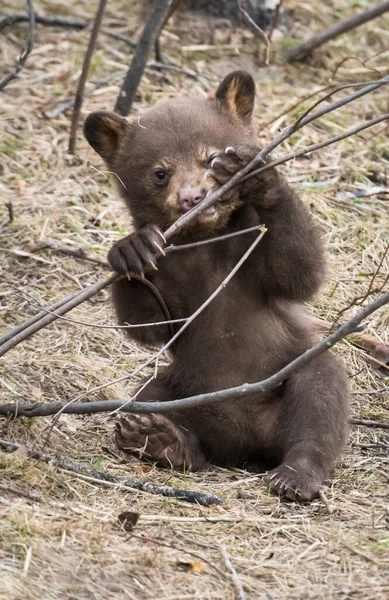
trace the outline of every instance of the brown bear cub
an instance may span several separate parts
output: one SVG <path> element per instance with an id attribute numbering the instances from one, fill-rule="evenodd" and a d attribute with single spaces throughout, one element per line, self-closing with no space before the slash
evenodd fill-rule
<path id="1" fill-rule="evenodd" d="M 205 197 L 208 191 L 219 187 L 259 151 L 250 126 L 256 86 L 248 73 L 237 71 L 228 75 L 209 99 L 171 98 L 146 111 L 138 120 L 130 122 L 113 113 L 93 112 L 86 120 L 84 132 L 89 143 L 101 155 L 120 183 L 120 190 L 132 217 L 135 231 L 115 244 L 107 256 L 114 270 L 127 275 L 113 285 L 113 298 L 119 322 L 126 325 L 167 320 L 154 294 L 138 278 L 144 276 L 160 291 L 173 320 L 189 317 L 219 285 L 258 235 L 258 231 L 164 255 L 162 232 Z M 269 230 L 228 285 L 175 342 L 171 363 L 140 391 L 137 401 L 160 401 L 173 400 L 262 380 L 279 370 L 310 347 L 315 341 L 304 305 L 318 289 L 323 278 L 324 262 L 320 235 L 309 212 L 274 168 L 237 186 L 215 206 L 204 211 L 171 240 L 175 244 L 188 243 L 264 224 Z M 116 442 L 120 448 L 169 468 L 199 470 L 209 462 L 223 466 L 239 466 L 268 472 L 269 485 L 277 494 L 304 501 L 314 498 L 346 441 L 348 406 L 348 382 L 342 367 L 329 351 L 286 379 L 276 390 L 167 414 L 128 415 L 117 424 Z M 168 325 L 128 330 L 128 336 L 145 345 L 165 344 L 172 336 Z"/>

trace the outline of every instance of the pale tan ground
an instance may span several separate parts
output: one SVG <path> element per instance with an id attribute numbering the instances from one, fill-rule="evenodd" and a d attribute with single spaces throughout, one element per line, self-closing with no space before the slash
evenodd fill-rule
<path id="1" fill-rule="evenodd" d="M 225 544 L 249 599 L 271 600 L 384 600 L 389 598 L 389 470 L 388 445 L 366 449 L 362 444 L 389 443 L 385 430 L 353 427 L 346 450 L 325 490 L 333 515 L 320 499 L 305 507 L 271 498 L 260 477 L 212 468 L 205 472 L 186 476 L 124 463 L 112 442 L 114 419 L 97 415 L 84 418 L 63 416 L 52 433 L 45 449 L 94 464 L 99 469 L 181 487 L 212 492 L 226 500 L 223 508 L 200 508 L 160 497 L 97 485 L 18 456 L 0 454 L 0 598 L 16 600 L 64 599 L 233 599 L 235 590 L 222 562 L 219 543 Z M 0 250 L 2 331 L 10 328 L 35 312 L 35 307 L 17 294 L 14 287 L 23 288 L 47 304 L 105 276 L 104 268 L 47 251 L 21 256 L 31 242 L 42 237 L 76 245 L 105 256 L 111 244 L 129 230 L 130 222 L 103 165 L 79 134 L 77 157 L 66 154 L 70 113 L 48 121 L 44 113 L 74 94 L 89 33 L 38 26 L 35 48 L 20 77 L 0 96 L 1 208 Z M 388 195 L 356 201 L 339 201 L 336 192 L 373 187 L 366 174 L 377 168 L 384 176 L 389 166 L 388 130 L 382 125 L 283 168 L 292 183 L 305 185 L 301 193 L 321 223 L 330 253 L 329 280 L 311 310 L 329 321 L 356 296 L 366 290 L 389 239 Z M 261 143 L 271 140 L 277 129 L 291 122 L 292 114 L 266 125 L 300 98 L 327 84 L 336 65 L 347 56 L 358 57 L 346 62 L 335 75 L 339 82 L 369 80 L 387 72 L 389 16 L 367 25 L 325 46 L 308 63 L 285 66 L 281 53 L 291 40 L 276 41 L 268 68 L 258 68 L 247 33 L 225 37 L 217 30 L 215 40 L 239 46 L 239 57 L 224 49 L 218 56 L 180 51 L 182 45 L 213 42 L 208 28 L 185 20 L 168 27 L 180 39 L 164 34 L 163 46 L 182 63 L 210 76 L 214 83 L 235 66 L 250 69 L 258 84 L 256 117 Z M 1 365 L 1 402 L 67 400 L 95 386 L 130 372 L 150 354 L 114 330 L 101 330 L 58 321 L 4 356 Z M 345 359 L 353 387 L 352 415 L 389 422 L 389 393 L 372 393 L 388 384 L 357 349 L 345 340 L 335 350 Z M 279 152 L 287 152 L 340 133 L 347 126 L 388 111 L 388 89 L 383 89 L 295 134 Z M 287 7 L 295 8 L 293 29 L 300 38 L 355 10 L 346 1 L 311 3 L 287 2 Z M 182 75 L 165 76 L 149 70 L 141 85 L 135 109 L 139 111 L 169 94 L 203 93 L 200 85 Z M 89 78 L 93 82 L 129 65 L 129 47 L 101 35 Z M 44 444 L 46 419 L 0 422 L 0 437 L 39 448 Z M 104 24 L 136 37 L 140 24 L 133 2 L 111 0 Z M 101 324 L 115 321 L 106 291 L 71 313 L 70 317 Z M 7 29 L 0 38 L 2 72 L 11 70 L 26 36 L 25 24 Z M 35 2 L 37 10 L 84 19 L 92 16 L 96 2 Z M 83 115 L 96 108 L 111 109 L 119 87 L 108 86 L 86 100 Z M 389 339 L 389 309 L 373 314 L 365 329 L 388 343 Z M 107 388 L 87 399 L 128 398 L 135 382 Z M 142 515 L 133 535 L 120 530 L 118 515 L 127 509 Z M 7 14 L 24 10 L 24 2 L 5 2 Z M 4 201 L 13 201 L 16 219 L 10 225 Z M 199 572 L 186 571 L 178 561 L 203 564 Z M 389 267 L 388 258 L 382 266 L 379 282 Z"/>

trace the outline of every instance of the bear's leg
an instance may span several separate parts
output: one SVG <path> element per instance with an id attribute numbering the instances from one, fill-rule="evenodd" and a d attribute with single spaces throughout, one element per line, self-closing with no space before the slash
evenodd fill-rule
<path id="1" fill-rule="evenodd" d="M 284 457 L 280 465 L 268 473 L 267 480 L 272 491 L 294 500 L 309 501 L 317 495 L 324 480 L 331 470 L 344 445 L 347 433 L 348 403 L 348 381 L 342 367 L 330 353 L 319 357 L 295 374 L 285 383 L 285 392 L 279 432 Z"/>
<path id="2" fill-rule="evenodd" d="M 193 433 L 183 426 L 174 422 L 174 417 L 165 416 L 161 414 L 150 413 L 146 414 L 128 414 L 122 417 L 116 426 L 116 443 L 121 450 L 143 459 L 156 463 L 161 467 L 180 470 L 198 470 L 205 466 L 206 461 L 197 438 Z M 165 383 L 157 378 L 156 380 L 147 385 L 138 397 L 136 401 L 153 401 L 169 399 L 169 392 Z"/>

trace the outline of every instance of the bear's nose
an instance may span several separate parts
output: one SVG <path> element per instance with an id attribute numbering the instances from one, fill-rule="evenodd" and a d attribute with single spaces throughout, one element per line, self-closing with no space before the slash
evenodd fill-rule
<path id="1" fill-rule="evenodd" d="M 183 207 L 187 210 L 191 209 L 192 207 L 196 205 L 202 200 L 203 200 L 206 194 L 206 189 L 198 187 L 196 188 L 190 188 L 182 189 L 179 193 L 179 199 L 181 202 Z"/>

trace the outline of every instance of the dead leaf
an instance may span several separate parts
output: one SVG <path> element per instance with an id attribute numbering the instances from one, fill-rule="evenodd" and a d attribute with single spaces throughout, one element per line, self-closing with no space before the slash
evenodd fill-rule
<path id="1" fill-rule="evenodd" d="M 178 566 L 187 572 L 194 573 L 198 573 L 202 571 L 204 567 L 203 563 L 200 561 L 196 561 L 178 560 L 177 563 Z"/>
<path id="2" fill-rule="evenodd" d="M 128 511 L 125 511 L 120 514 L 119 514 L 118 518 L 120 525 L 123 530 L 130 533 L 137 524 L 140 516 L 139 513 L 132 512 Z"/>

